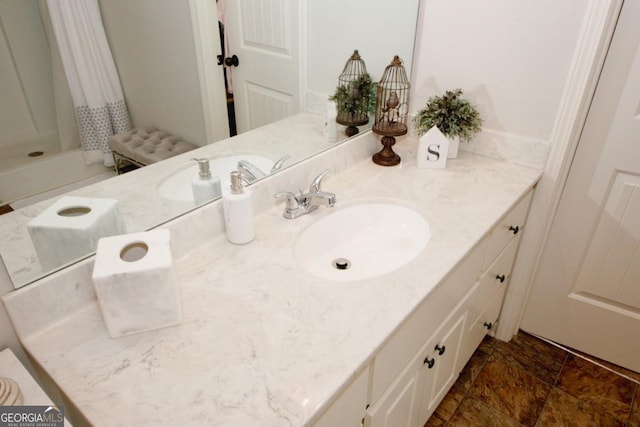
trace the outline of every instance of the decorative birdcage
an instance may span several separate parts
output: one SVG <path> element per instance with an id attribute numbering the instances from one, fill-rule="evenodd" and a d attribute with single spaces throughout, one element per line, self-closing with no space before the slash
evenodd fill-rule
<path id="1" fill-rule="evenodd" d="M 339 82 L 335 93 L 330 99 L 336 102 L 337 112 L 336 122 L 347 127 L 345 132 L 347 136 L 353 136 L 359 132 L 357 126 L 361 126 L 369 123 L 369 110 L 374 98 L 373 89 L 374 84 L 366 69 L 365 63 L 357 50 L 356 49 L 346 63 L 342 72 L 338 78 Z"/>
<path id="2" fill-rule="evenodd" d="M 374 163 L 385 166 L 393 166 L 399 164 L 401 159 L 392 149 L 396 136 L 406 135 L 408 129 L 407 125 L 410 84 L 401 60 L 396 54 L 390 64 L 386 67 L 381 79 L 377 84 L 376 96 L 375 120 L 372 129 L 375 133 L 383 136 L 381 142 L 384 148 L 372 157 Z"/>

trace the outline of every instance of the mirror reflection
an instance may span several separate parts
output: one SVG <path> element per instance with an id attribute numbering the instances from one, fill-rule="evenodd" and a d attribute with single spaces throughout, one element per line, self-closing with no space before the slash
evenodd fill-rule
<path id="1" fill-rule="evenodd" d="M 199 164 L 191 158 L 207 159 L 211 173 L 225 186 L 229 168 L 244 169 L 245 183 L 250 183 L 337 144 L 326 136 L 327 97 L 335 90 L 340 72 L 355 48 L 359 50 L 374 81 L 395 54 L 399 54 L 410 71 L 418 0 L 402 0 L 391 12 L 380 2 L 350 1 L 348 8 L 343 2 L 274 2 L 268 21 L 254 2 L 226 2 L 226 43 L 230 52 L 237 52 L 238 66 L 229 67 L 233 97 L 225 93 L 225 80 L 216 58 L 219 49 L 202 55 L 202 46 L 216 46 L 220 41 L 214 6 L 204 1 L 111 0 L 98 3 L 133 125 L 137 130 L 155 127 L 196 145 L 196 149 L 117 176 L 113 170 L 98 163 L 86 164 L 71 103 L 59 102 L 58 97 L 70 101 L 68 91 L 54 88 L 67 84 L 58 53 L 49 33 L 45 0 L 6 0 L 0 3 L 4 38 L 0 53 L 13 70 L 0 83 L 14 86 L 2 90 L 15 95 L 10 106 L 1 105 L 10 115 L 1 114 L 4 150 L 0 167 L 1 204 L 10 204 L 15 211 L 0 216 L 0 252 L 15 287 L 24 286 L 57 267 L 43 269 L 26 225 L 53 205 L 60 195 L 94 199 L 115 199 L 127 232 L 146 230 L 195 208 L 191 183 L 199 174 Z M 26 37 L 27 51 L 41 55 L 37 67 L 19 65 L 18 41 Z M 295 73 L 288 75 L 268 62 L 270 57 L 288 58 L 288 67 L 295 65 Z M 228 104 L 233 100 L 238 135 L 229 139 Z M 400 23 L 392 36 L 379 30 L 387 21 Z M 246 48 L 261 53 L 254 58 L 243 56 Z M 290 87 L 269 86 L 278 79 L 287 81 Z M 206 73 L 214 69 L 219 81 Z M 209 34 L 214 41 L 201 39 L 203 34 Z M 339 126 L 338 134 L 343 138 L 345 128 Z M 30 152 L 43 154 L 29 158 Z M 52 187 L 58 187 L 57 191 L 46 193 Z"/>

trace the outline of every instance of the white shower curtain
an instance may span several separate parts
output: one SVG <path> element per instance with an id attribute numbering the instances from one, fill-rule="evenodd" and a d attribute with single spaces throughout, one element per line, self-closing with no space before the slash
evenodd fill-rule
<path id="1" fill-rule="evenodd" d="M 87 163 L 104 163 L 106 167 L 114 164 L 107 142 L 111 136 L 131 129 L 131 124 L 114 61 L 106 37 L 97 0 L 46 0 L 74 105 L 82 144 Z"/>

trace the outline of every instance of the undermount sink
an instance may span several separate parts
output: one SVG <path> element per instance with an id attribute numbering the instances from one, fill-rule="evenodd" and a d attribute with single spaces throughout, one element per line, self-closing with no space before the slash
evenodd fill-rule
<path id="1" fill-rule="evenodd" d="M 300 233 L 294 245 L 294 256 L 301 267 L 315 276 L 334 281 L 349 281 L 366 279 L 390 272 L 413 260 L 427 245 L 431 236 L 429 224 L 422 215 L 407 207 L 385 203 L 365 203 L 341 209 L 320 219 Z"/>
<path id="2" fill-rule="evenodd" d="M 157 192 L 160 196 L 170 200 L 194 203 L 194 199 L 191 188 L 191 182 L 194 177 L 198 176 L 198 165 L 196 161 L 192 164 L 165 178 L 158 186 Z M 237 170 L 237 165 L 240 160 L 248 161 L 257 167 L 267 175 L 274 165 L 274 161 L 264 156 L 252 154 L 243 154 L 209 159 L 210 168 L 212 176 L 219 176 L 222 189 L 230 186 L 230 172 Z"/>

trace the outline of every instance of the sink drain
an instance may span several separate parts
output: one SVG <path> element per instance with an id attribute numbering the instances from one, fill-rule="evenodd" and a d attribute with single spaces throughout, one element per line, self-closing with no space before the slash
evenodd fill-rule
<path id="1" fill-rule="evenodd" d="M 351 267 L 351 263 L 348 259 L 344 258 L 338 258 L 332 261 L 332 266 L 337 269 L 340 270 L 345 270 L 350 268 Z"/>

